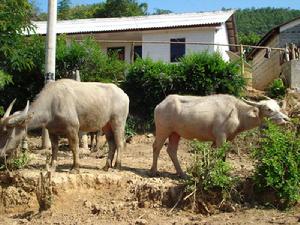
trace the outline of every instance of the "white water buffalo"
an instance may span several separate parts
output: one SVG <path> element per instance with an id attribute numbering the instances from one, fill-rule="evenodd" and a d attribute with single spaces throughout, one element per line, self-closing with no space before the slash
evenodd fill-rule
<path id="1" fill-rule="evenodd" d="M 169 138 L 167 151 L 175 167 L 177 174 L 181 177 L 186 177 L 180 166 L 177 156 L 178 143 L 181 137 L 188 139 L 197 139 L 201 141 L 212 141 L 214 147 L 219 147 L 227 140 L 233 140 L 237 134 L 243 131 L 251 129 L 258 126 L 262 123 L 264 117 L 268 117 L 278 124 L 285 124 L 289 119 L 286 115 L 280 112 L 280 108 L 276 101 L 271 99 L 254 102 L 245 100 L 243 101 L 229 95 L 220 95 L 222 94 L 202 97 L 190 96 L 170 95 L 163 100 L 160 104 L 155 107 L 154 116 L 156 131 L 156 136 L 153 145 L 153 162 L 151 172 L 153 176 L 157 174 L 157 163 L 160 151 L 166 139 Z"/>
<path id="2" fill-rule="evenodd" d="M 26 128 L 29 130 L 44 127 L 48 128 L 52 147 L 52 151 L 51 168 L 55 169 L 57 158 L 58 144 L 59 136 L 67 136 L 70 148 L 73 154 L 73 170 L 78 171 L 79 167 L 79 142 L 78 131 L 89 132 L 95 132 L 101 130 L 105 133 L 109 146 L 109 152 L 106 164 L 104 169 L 112 168 L 112 163 L 116 150 L 116 158 L 115 167 L 120 168 L 121 164 L 121 153 L 124 147 L 124 135 L 126 121 L 129 109 L 129 97 L 119 88 L 113 84 L 107 84 L 92 82 L 79 82 L 67 79 L 63 79 L 55 82 L 51 82 L 46 85 L 29 108 L 29 101 L 26 107 L 22 112 L 18 112 L 9 116 L 14 101 L 8 108 L 0 123 L 0 154 L 4 154 L 16 148 L 26 133 Z"/>

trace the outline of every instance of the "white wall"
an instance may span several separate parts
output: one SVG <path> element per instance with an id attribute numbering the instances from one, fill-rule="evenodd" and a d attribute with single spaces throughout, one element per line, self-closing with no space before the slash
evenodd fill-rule
<path id="1" fill-rule="evenodd" d="M 174 30 L 152 31 L 148 31 L 143 33 L 143 41 L 170 41 L 171 38 L 185 38 L 187 42 L 214 42 L 215 34 L 215 28 L 192 28 L 194 29 Z M 151 44 L 143 43 L 143 58 L 149 57 L 156 61 L 161 60 L 165 62 L 170 62 L 170 44 Z M 196 45 L 186 44 L 186 54 L 193 53 L 191 52 L 196 52 L 208 50 L 210 52 L 214 52 L 214 46 L 200 45 Z"/>
<path id="2" fill-rule="evenodd" d="M 216 31 L 215 36 L 215 43 L 220 44 L 229 44 L 228 35 L 227 31 L 226 26 L 225 24 L 221 24 L 223 25 Z M 229 57 L 226 51 L 229 51 L 229 46 L 219 46 L 215 45 L 214 48 L 214 50 L 220 52 L 224 60 L 228 61 L 229 59 Z"/>

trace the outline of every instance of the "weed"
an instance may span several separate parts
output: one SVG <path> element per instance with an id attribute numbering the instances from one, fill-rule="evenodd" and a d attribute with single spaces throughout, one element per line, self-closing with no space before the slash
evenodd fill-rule
<path id="1" fill-rule="evenodd" d="M 256 161 L 255 168 L 254 179 L 259 191 L 264 191 L 269 190 L 275 193 L 279 199 L 281 204 L 284 208 L 289 207 L 296 203 L 300 196 L 300 140 L 297 136 L 297 129 L 287 129 L 276 125 L 270 122 L 267 122 L 268 128 L 264 130 L 259 141 L 259 146 L 253 149 L 253 156 Z"/>
<path id="2" fill-rule="evenodd" d="M 268 95 L 272 98 L 277 98 L 282 99 L 284 96 L 286 92 L 286 87 L 285 87 L 283 82 L 282 79 L 275 79 L 271 84 L 268 89 L 267 91 Z"/>
<path id="3" fill-rule="evenodd" d="M 217 149 L 213 149 L 206 143 L 195 141 L 193 141 L 191 145 L 194 152 L 194 159 L 191 166 L 188 170 L 189 177 L 186 182 L 187 188 L 186 190 L 190 192 L 201 191 L 212 191 L 221 190 L 223 198 L 227 198 L 230 197 L 230 191 L 234 185 L 236 179 L 230 175 L 231 167 L 224 159 L 230 147 L 228 143 Z"/>

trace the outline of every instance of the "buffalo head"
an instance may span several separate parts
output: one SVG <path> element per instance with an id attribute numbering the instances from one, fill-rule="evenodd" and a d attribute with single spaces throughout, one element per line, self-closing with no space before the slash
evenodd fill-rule
<path id="1" fill-rule="evenodd" d="M 289 120 L 290 122 L 290 118 L 288 116 L 281 112 L 281 111 L 280 107 L 276 101 L 270 98 L 267 98 L 267 100 L 262 100 L 258 102 L 255 102 L 243 99 L 243 101 L 252 106 L 254 106 L 258 108 L 260 117 L 265 117 L 270 119 L 275 123 L 279 125 L 282 125 L 288 123 Z"/>
<path id="2" fill-rule="evenodd" d="M 14 114 L 10 115 L 10 113 L 15 102 L 15 99 L 9 106 L 6 111 L 4 115 L 0 120 L 0 156 L 2 156 L 13 151 L 14 150 L 18 147 L 22 139 L 26 134 L 26 126 L 28 122 L 32 115 L 28 115 L 29 104 L 29 100 L 24 110 L 22 111 L 15 112 Z"/>

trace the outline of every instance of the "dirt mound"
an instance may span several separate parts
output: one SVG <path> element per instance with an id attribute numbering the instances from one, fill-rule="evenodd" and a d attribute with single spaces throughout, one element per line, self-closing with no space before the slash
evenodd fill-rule
<path id="1" fill-rule="evenodd" d="M 37 138 L 29 139 L 29 146 L 31 146 L 30 163 L 25 169 L 19 170 L 15 173 L 0 173 L 0 224 L 108 224 L 112 225 L 117 224 L 248 224 L 254 221 L 257 225 L 278 223 L 285 224 L 297 224 L 300 213 L 299 207 L 290 212 L 282 212 L 275 210 L 264 210 L 245 204 L 239 206 L 231 205 L 215 197 L 216 203 L 211 205 L 198 201 L 197 206 L 202 214 L 195 213 L 192 209 L 192 204 L 182 205 L 176 203 L 183 193 L 181 183 L 176 175 L 171 161 L 166 151 L 162 150 L 159 160 L 159 166 L 160 176 L 156 178 L 149 177 L 148 173 L 152 162 L 152 151 L 153 135 L 140 135 L 132 138 L 132 142 L 128 144 L 123 154 L 122 171 L 112 169 L 107 172 L 100 170 L 105 164 L 105 158 L 96 158 L 91 154 L 80 154 L 81 174 L 70 174 L 72 159 L 71 153 L 67 151 L 65 147 L 59 152 L 57 172 L 53 174 L 51 182 L 53 194 L 51 209 L 39 214 L 39 207 L 36 195 L 36 189 L 40 172 L 45 170 L 45 163 L 46 155 L 50 153 L 46 150 L 41 151 L 36 149 L 41 139 Z M 253 167 L 244 143 L 253 142 L 253 135 L 244 134 L 237 142 L 234 148 L 240 148 L 240 157 L 236 153 L 236 149 L 227 157 L 234 168 L 234 172 L 244 177 L 249 176 Z M 192 159 L 192 154 L 188 152 L 189 148 L 186 141 L 181 141 L 179 148 L 179 158 L 182 164 L 185 171 Z M 217 214 L 213 214 L 215 205 L 219 206 Z M 228 213 L 219 213 L 220 209 Z"/>

